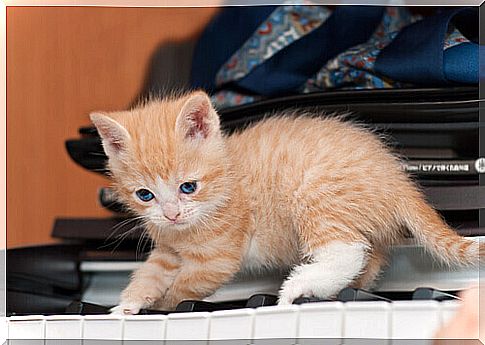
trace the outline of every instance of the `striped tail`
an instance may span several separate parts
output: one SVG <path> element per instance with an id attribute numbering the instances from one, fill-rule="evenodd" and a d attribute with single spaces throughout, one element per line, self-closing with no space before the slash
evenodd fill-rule
<path id="1" fill-rule="evenodd" d="M 430 206 L 426 202 L 422 196 L 417 190 L 413 189 L 406 196 L 399 207 L 400 219 L 420 244 L 421 244 L 435 257 L 444 263 L 450 266 L 478 266 L 479 262 L 485 260 L 485 243 L 479 243 L 478 241 L 463 237 L 459 235 L 445 223 L 438 213 Z"/>

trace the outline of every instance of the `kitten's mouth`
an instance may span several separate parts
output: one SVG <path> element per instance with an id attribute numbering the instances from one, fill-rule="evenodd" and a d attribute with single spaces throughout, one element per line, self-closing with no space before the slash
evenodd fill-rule
<path id="1" fill-rule="evenodd" d="M 189 226 L 189 222 L 186 220 L 177 219 L 173 220 L 169 220 L 165 218 L 159 218 L 155 219 L 152 219 L 153 224 L 154 223 L 158 226 L 162 228 L 165 228 L 177 230 L 181 230 Z"/>
<path id="2" fill-rule="evenodd" d="M 168 226 L 176 228 L 181 228 L 187 226 L 188 222 L 183 220 L 177 219 L 175 220 L 165 220 L 165 224 L 168 224 Z"/>

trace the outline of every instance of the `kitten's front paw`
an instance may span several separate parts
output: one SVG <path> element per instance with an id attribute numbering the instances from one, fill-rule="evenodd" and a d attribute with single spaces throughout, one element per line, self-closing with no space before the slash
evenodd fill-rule
<path id="1" fill-rule="evenodd" d="M 111 314 L 118 315 L 135 315 L 139 313 L 140 309 L 143 309 L 138 305 L 131 305 L 121 304 L 119 305 L 114 307 L 110 310 Z"/>
<path id="2" fill-rule="evenodd" d="M 141 309 L 146 309 L 153 305 L 154 301 L 151 297 L 146 297 L 142 300 L 138 301 L 121 301 L 119 305 L 114 307 L 110 310 L 112 314 L 119 315 L 135 315 L 139 313 Z"/>

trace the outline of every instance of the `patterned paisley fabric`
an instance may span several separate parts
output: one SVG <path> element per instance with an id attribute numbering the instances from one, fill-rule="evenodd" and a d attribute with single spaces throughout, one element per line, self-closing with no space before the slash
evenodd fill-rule
<path id="1" fill-rule="evenodd" d="M 282 6 L 277 8 L 260 26 L 253 35 L 229 60 L 219 71 L 216 76 L 216 83 L 219 85 L 240 79 L 250 73 L 254 68 L 275 55 L 275 54 L 323 24 L 332 12 L 327 7 L 319 6 L 299 6 Z"/>
<path id="2" fill-rule="evenodd" d="M 462 26 L 467 22 L 478 21 L 478 15 L 469 9 L 438 10 L 436 14 L 425 18 L 413 14 L 405 7 L 392 7 L 340 6 L 334 7 L 306 5 L 281 5 L 273 10 L 244 42 L 218 69 L 214 77 L 215 91 L 212 97 L 215 104 L 220 108 L 254 102 L 263 98 L 292 94 L 341 89 L 365 89 L 396 88 L 420 85 L 447 85 L 455 83 L 478 83 L 478 50 L 483 49 L 463 35 L 459 27 L 455 26 L 454 19 Z M 426 81 L 419 79 L 419 68 L 432 70 Z M 416 65 L 416 73 L 403 73 L 403 69 L 413 70 Z M 436 60 L 440 66 L 431 66 Z M 420 37 L 430 37 L 428 42 Z M 345 31 L 348 26 L 354 31 Z M 469 62 L 461 66 L 464 59 Z M 399 61 L 403 61 L 403 66 L 399 66 Z"/>

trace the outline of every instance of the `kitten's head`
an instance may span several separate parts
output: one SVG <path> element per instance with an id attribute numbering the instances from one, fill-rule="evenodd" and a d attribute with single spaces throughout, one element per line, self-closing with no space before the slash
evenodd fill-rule
<path id="1" fill-rule="evenodd" d="M 202 92 L 195 92 L 184 96 L 168 100 L 150 102 L 128 111 L 105 114 L 93 112 L 90 116 L 102 139 L 104 149 L 109 159 L 108 166 L 111 173 L 116 191 L 123 202 L 144 219 L 162 229 L 182 230 L 194 226 L 201 226 L 208 223 L 215 215 L 216 210 L 226 202 L 229 197 L 232 179 L 228 170 L 228 161 L 220 128 L 218 116 L 206 94 Z"/>

